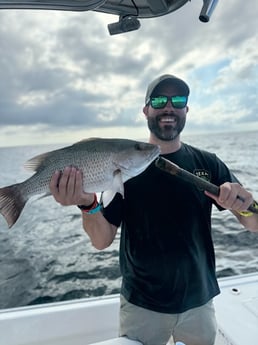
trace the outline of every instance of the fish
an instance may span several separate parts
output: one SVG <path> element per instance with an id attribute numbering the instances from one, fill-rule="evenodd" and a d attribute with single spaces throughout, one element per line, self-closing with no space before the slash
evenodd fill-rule
<path id="1" fill-rule="evenodd" d="M 0 212 L 5 219 L 9 228 L 13 226 L 20 216 L 27 202 L 33 195 L 44 194 L 43 196 L 51 195 L 49 187 L 50 180 L 55 171 L 63 172 L 64 168 L 68 166 L 72 166 L 82 171 L 83 177 L 83 191 L 91 193 L 102 193 L 102 198 L 103 206 L 106 207 L 112 200 L 116 193 L 120 193 L 124 197 L 124 183 L 128 180 L 142 173 L 160 154 L 160 149 L 158 145 L 128 139 L 112 138 L 86 138 L 72 145 L 38 155 L 28 160 L 24 165 L 25 168 L 35 172 L 32 176 L 22 182 L 0 188 Z"/>

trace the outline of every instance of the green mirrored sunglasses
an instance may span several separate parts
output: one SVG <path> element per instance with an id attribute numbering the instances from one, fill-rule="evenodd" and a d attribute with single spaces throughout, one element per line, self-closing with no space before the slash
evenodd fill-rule
<path id="1" fill-rule="evenodd" d="M 159 95 L 160 96 L 152 97 L 150 98 L 150 102 L 149 102 L 153 109 L 160 109 L 164 108 L 167 104 L 169 100 L 170 100 L 173 107 L 179 109 L 181 109 L 185 107 L 187 103 L 188 99 L 188 97 L 186 96 L 171 96 L 171 97 Z"/>

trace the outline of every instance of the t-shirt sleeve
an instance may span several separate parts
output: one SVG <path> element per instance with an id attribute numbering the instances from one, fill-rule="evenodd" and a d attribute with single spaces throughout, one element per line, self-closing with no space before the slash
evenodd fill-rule
<path id="1" fill-rule="evenodd" d="M 218 157 L 216 157 L 217 161 L 217 178 L 218 180 L 217 185 L 220 185 L 226 182 L 236 183 L 240 183 L 238 179 L 236 177 L 230 170 L 226 165 L 225 163 L 221 161 Z"/>
<path id="2" fill-rule="evenodd" d="M 123 199 L 121 194 L 117 192 L 115 196 L 109 205 L 102 210 L 103 215 L 109 223 L 114 225 L 118 227 L 121 224 L 123 211 Z"/>

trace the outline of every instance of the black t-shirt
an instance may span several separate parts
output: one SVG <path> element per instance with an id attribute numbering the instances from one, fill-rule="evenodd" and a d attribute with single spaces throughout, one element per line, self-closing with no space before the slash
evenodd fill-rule
<path id="1" fill-rule="evenodd" d="M 200 306 L 206 303 L 213 297 L 219 293 L 215 270 L 215 258 L 211 232 L 211 218 L 212 200 L 194 186 L 159 169 L 152 163 L 144 172 L 125 183 L 125 195 L 124 200 L 118 193 L 112 202 L 103 211 L 105 218 L 111 223 L 117 226 L 121 225 L 120 256 L 120 265 L 122 276 L 122 285 L 121 292 L 128 301 L 136 305 L 155 311 L 166 313 L 180 313 L 192 308 Z M 207 179 L 218 186 L 225 182 L 238 182 L 222 161 L 215 155 L 183 143 L 179 151 L 162 156 L 175 163 L 184 169 Z"/>

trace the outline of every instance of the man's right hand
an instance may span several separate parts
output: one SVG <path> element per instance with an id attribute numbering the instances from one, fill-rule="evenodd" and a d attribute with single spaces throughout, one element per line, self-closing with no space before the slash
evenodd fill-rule
<path id="1" fill-rule="evenodd" d="M 83 179 L 82 172 L 74 167 L 66 167 L 63 172 L 57 170 L 53 175 L 51 179 L 49 187 L 52 194 L 55 200 L 59 203 L 64 206 L 75 205 L 83 205 L 87 206 L 92 204 L 94 200 L 94 193 L 85 193 L 83 190 Z"/>

